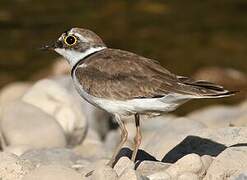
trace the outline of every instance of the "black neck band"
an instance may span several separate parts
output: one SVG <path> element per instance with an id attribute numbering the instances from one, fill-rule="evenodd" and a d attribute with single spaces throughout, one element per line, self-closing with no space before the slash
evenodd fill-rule
<path id="1" fill-rule="evenodd" d="M 100 50 L 98 51 L 96 51 L 90 54 L 89 54 L 82 59 L 80 60 L 72 67 L 71 71 L 71 75 L 73 78 L 73 73 L 76 68 L 78 65 L 79 64 L 87 58 L 97 53 L 98 52 L 102 51 Z M 103 48 L 102 50 L 104 50 Z"/>

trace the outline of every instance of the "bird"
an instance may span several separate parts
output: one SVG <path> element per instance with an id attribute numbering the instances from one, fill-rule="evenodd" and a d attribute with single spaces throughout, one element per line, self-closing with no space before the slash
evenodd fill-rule
<path id="1" fill-rule="evenodd" d="M 67 60 L 71 67 L 71 75 L 74 85 L 80 96 L 93 105 L 110 113 L 118 124 L 121 131 L 121 139 L 113 154 L 111 159 L 107 164 L 113 168 L 116 157 L 124 144 L 127 140 L 128 136 L 128 132 L 122 119 L 130 116 L 134 117 L 134 121 L 136 128 L 136 134 L 134 138 L 134 147 L 132 153 L 131 160 L 135 161 L 138 150 L 142 140 L 140 124 L 140 117 L 143 115 L 156 116 L 173 111 L 186 102 L 193 99 L 212 98 L 220 98 L 234 95 L 237 91 L 230 91 L 217 84 L 203 80 L 195 80 L 191 78 L 177 75 L 169 71 L 159 64 L 157 60 L 150 59 L 131 52 L 118 49 L 108 48 L 100 37 L 91 30 L 82 28 L 75 27 L 66 31 L 56 40 L 50 44 L 45 45 L 42 49 L 47 50 L 51 50 L 61 55 Z"/>

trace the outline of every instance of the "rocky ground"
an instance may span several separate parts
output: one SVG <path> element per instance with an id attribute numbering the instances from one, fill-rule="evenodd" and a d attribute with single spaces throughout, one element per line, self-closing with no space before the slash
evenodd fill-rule
<path id="1" fill-rule="evenodd" d="M 52 180 L 56 179 L 65 180 L 81 180 L 85 179 L 100 180 L 194 180 L 220 180 L 231 179 L 242 180 L 247 179 L 247 103 L 246 99 L 240 105 L 230 106 L 215 106 L 197 110 L 184 117 L 178 117 L 171 115 L 152 118 L 145 118 L 141 123 L 143 140 L 135 164 L 128 159 L 131 155 L 132 141 L 135 134 L 135 129 L 132 119 L 125 119 L 129 133 L 129 138 L 125 146 L 120 153 L 113 169 L 105 165 L 109 159 L 113 150 L 120 138 L 119 130 L 113 128 L 111 117 L 106 113 L 88 104 L 79 97 L 73 88 L 69 76 L 58 76 L 32 83 L 22 82 L 13 83 L 3 88 L 0 93 L 0 137 L 1 141 L 0 164 L 0 180 Z M 90 171 L 94 171 L 91 176 L 85 177 Z"/>

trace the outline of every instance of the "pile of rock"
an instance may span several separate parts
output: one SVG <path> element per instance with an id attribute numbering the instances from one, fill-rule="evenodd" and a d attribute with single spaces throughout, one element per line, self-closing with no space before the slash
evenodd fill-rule
<path id="1" fill-rule="evenodd" d="M 171 180 L 175 179 L 184 180 L 203 179 L 207 180 L 216 179 L 243 179 L 247 177 L 247 101 L 235 106 L 214 106 L 192 112 L 185 117 L 178 117 L 171 115 L 150 118 L 146 118 L 141 122 L 143 141 L 137 156 L 136 163 L 130 162 L 131 151 L 135 129 L 132 119 L 126 120 L 126 125 L 129 132 L 129 139 L 121 151 L 113 169 L 106 165 L 116 145 L 120 138 L 119 129 L 110 129 L 111 118 L 107 113 L 92 106 L 80 98 L 76 92 L 68 76 L 61 76 L 51 79 L 44 79 L 34 83 L 13 83 L 3 88 L 0 93 L 0 143 L 1 147 L 0 158 L 0 179 L 7 180 L 42 180 L 65 179 L 75 180 L 79 179 L 106 180 L 127 179 L 132 180 Z"/>

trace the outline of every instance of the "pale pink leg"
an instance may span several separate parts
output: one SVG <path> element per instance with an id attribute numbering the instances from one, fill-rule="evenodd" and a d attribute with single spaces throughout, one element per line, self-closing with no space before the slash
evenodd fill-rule
<path id="1" fill-rule="evenodd" d="M 131 159 L 134 163 L 139 147 L 141 143 L 142 135 L 141 137 L 140 122 L 140 118 L 139 114 L 135 114 L 135 118 L 136 130 L 136 135 L 134 139 L 134 143 L 135 143 Z"/>
<path id="2" fill-rule="evenodd" d="M 124 122 L 122 122 L 119 115 L 115 115 L 115 119 L 118 124 L 121 131 L 121 138 L 120 142 L 114 152 L 111 159 L 107 164 L 108 165 L 112 167 L 113 167 L 116 157 L 124 144 L 127 140 L 128 136 L 128 133 L 126 128 L 124 124 Z"/>

